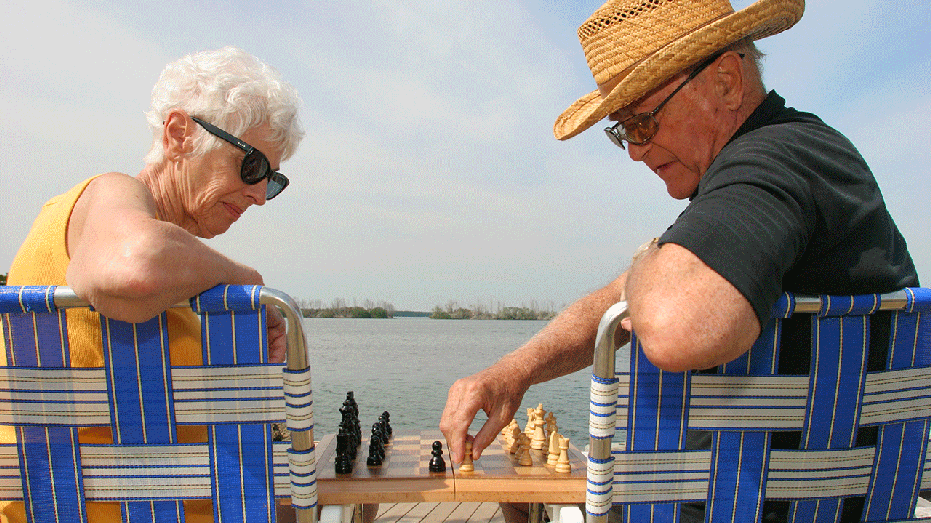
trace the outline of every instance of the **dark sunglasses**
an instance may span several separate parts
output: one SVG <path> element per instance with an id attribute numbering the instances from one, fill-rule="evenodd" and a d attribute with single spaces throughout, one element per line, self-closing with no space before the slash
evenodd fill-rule
<path id="1" fill-rule="evenodd" d="M 251 185 L 259 184 L 262 180 L 267 179 L 266 200 L 271 200 L 283 191 L 289 184 L 288 178 L 284 175 L 271 169 L 268 159 L 262 152 L 238 138 L 207 122 L 192 116 L 192 119 L 210 133 L 228 142 L 246 153 L 241 165 L 241 178 L 244 183 Z"/>
<path id="2" fill-rule="evenodd" d="M 699 64 L 677 88 L 671 93 L 652 111 L 645 113 L 639 113 L 604 129 L 606 134 L 612 143 L 625 150 L 624 140 L 634 145 L 643 145 L 649 142 L 658 132 L 658 123 L 655 116 L 670 100 L 674 95 L 724 53 L 718 53 Z M 745 54 L 737 53 L 742 59 Z"/>

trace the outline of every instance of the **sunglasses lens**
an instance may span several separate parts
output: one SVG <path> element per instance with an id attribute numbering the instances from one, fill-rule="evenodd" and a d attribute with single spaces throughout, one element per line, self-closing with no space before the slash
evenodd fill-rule
<path id="1" fill-rule="evenodd" d="M 266 200 L 271 200 L 283 191 L 288 186 L 289 182 L 288 178 L 282 174 L 275 171 L 271 171 L 268 180 L 266 192 Z"/>
<path id="2" fill-rule="evenodd" d="M 636 145 L 641 145 L 646 143 L 656 134 L 658 127 L 657 122 L 651 114 L 640 114 L 632 117 L 623 123 L 624 131 L 629 142 Z"/>
<path id="3" fill-rule="evenodd" d="M 251 185 L 261 182 L 267 175 L 270 170 L 268 160 L 260 153 L 255 150 L 247 155 L 243 160 L 241 171 L 241 177 L 244 183 Z"/>

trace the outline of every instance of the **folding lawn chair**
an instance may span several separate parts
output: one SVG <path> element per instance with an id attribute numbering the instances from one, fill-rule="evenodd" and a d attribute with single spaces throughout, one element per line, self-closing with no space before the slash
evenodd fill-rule
<path id="1" fill-rule="evenodd" d="M 773 309 L 775 313 L 750 351 L 714 373 L 660 371 L 647 360 L 635 335 L 629 357 L 619 357 L 615 373 L 614 333 L 627 313 L 625 303 L 616 304 L 604 315 L 599 329 L 591 389 L 590 434 L 586 520 L 603 523 L 612 505 L 619 507 L 625 521 L 677 522 L 685 503 L 705 504 L 705 521 L 747 523 L 763 521 L 764 505 L 788 510 L 789 522 L 880 521 L 912 521 L 920 491 L 931 484 L 926 462 L 931 404 L 931 290 L 915 288 L 887 295 L 805 298 L 786 294 Z M 779 374 L 779 358 L 790 344 L 801 344 L 800 352 L 810 355 L 810 375 Z M 686 448 L 688 431 L 709 431 L 711 444 Z"/>
<path id="2" fill-rule="evenodd" d="M 201 316 L 204 367 L 171 366 L 166 313 L 144 323 L 130 324 L 101 317 L 104 368 L 71 368 L 65 308 L 88 307 L 69 288 L 53 287 L 0 287 L 0 310 L 9 367 L 0 367 L 0 425 L 14 426 L 18 443 L 0 445 L 0 499 L 24 501 L 28 517 L 35 522 L 87 522 L 86 501 L 120 501 L 124 521 L 184 521 L 183 499 L 212 499 L 215 521 L 275 522 L 277 498 L 289 498 L 299 521 L 316 522 L 317 501 L 310 369 L 299 310 L 288 295 L 268 288 L 245 286 L 219 286 L 191 299 L 188 306 Z M 287 367 L 267 362 L 265 306 L 278 306 L 287 321 Z M 78 444 L 78 427 L 110 427 L 114 444 Z M 186 425 L 207 427 L 206 443 L 178 444 L 177 428 Z M 273 441 L 271 423 L 286 421 L 291 441 Z"/>

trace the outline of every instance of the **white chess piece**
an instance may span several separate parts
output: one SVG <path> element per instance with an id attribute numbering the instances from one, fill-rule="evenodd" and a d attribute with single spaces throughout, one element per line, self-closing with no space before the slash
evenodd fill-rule
<path id="1" fill-rule="evenodd" d="M 536 417 L 534 421 L 535 427 L 531 443 L 531 448 L 535 450 L 543 450 L 547 441 L 544 430 L 545 420 L 541 417 Z"/>
<path id="2" fill-rule="evenodd" d="M 571 472 L 571 467 L 568 455 L 569 442 L 568 438 L 560 437 L 559 444 L 560 453 L 559 458 L 555 467 L 555 471 L 561 473 L 567 473 Z"/>
<path id="3" fill-rule="evenodd" d="M 550 434 L 549 442 L 547 460 L 547 465 L 551 466 L 555 466 L 557 464 L 560 452 L 559 445 L 559 439 L 561 436 L 555 431 Z"/>
<path id="4" fill-rule="evenodd" d="M 459 471 L 464 472 L 470 472 L 474 471 L 473 459 L 472 455 L 473 447 L 473 443 L 470 441 L 466 441 L 465 446 L 465 451 L 463 461 L 459 468 Z"/>

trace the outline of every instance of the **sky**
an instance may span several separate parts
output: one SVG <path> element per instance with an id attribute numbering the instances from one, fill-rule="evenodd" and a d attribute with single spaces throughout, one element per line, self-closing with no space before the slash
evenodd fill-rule
<path id="1" fill-rule="evenodd" d="M 5 273 L 43 202 L 95 174 L 112 171 L 138 175 L 152 138 L 144 118 L 153 86 L 165 64 L 192 52 L 232 45 L 248 51 L 279 70 L 302 96 L 301 121 L 307 134 L 297 153 L 280 167 L 292 183 L 276 200 L 250 210 L 225 234 L 206 242 L 230 257 L 258 269 L 267 285 L 307 301 L 387 302 L 399 310 L 429 310 L 454 303 L 466 307 L 532 306 L 558 310 L 623 273 L 636 247 L 665 230 L 687 203 L 669 198 L 657 176 L 606 140 L 599 125 L 564 143 L 552 137 L 553 122 L 564 109 L 594 87 L 575 29 L 601 4 L 602 0 L 390 1 L 382 0 L 180 1 L 11 0 L 0 37 L 0 270 Z M 809 0 L 804 17 L 793 29 L 757 43 L 766 54 L 763 81 L 799 110 L 814 112 L 853 141 L 874 171 L 892 215 L 907 240 L 924 285 L 931 283 L 931 231 L 922 212 L 931 200 L 931 4 L 925 1 Z M 735 8 L 747 7 L 749 0 L 735 0 Z"/>

